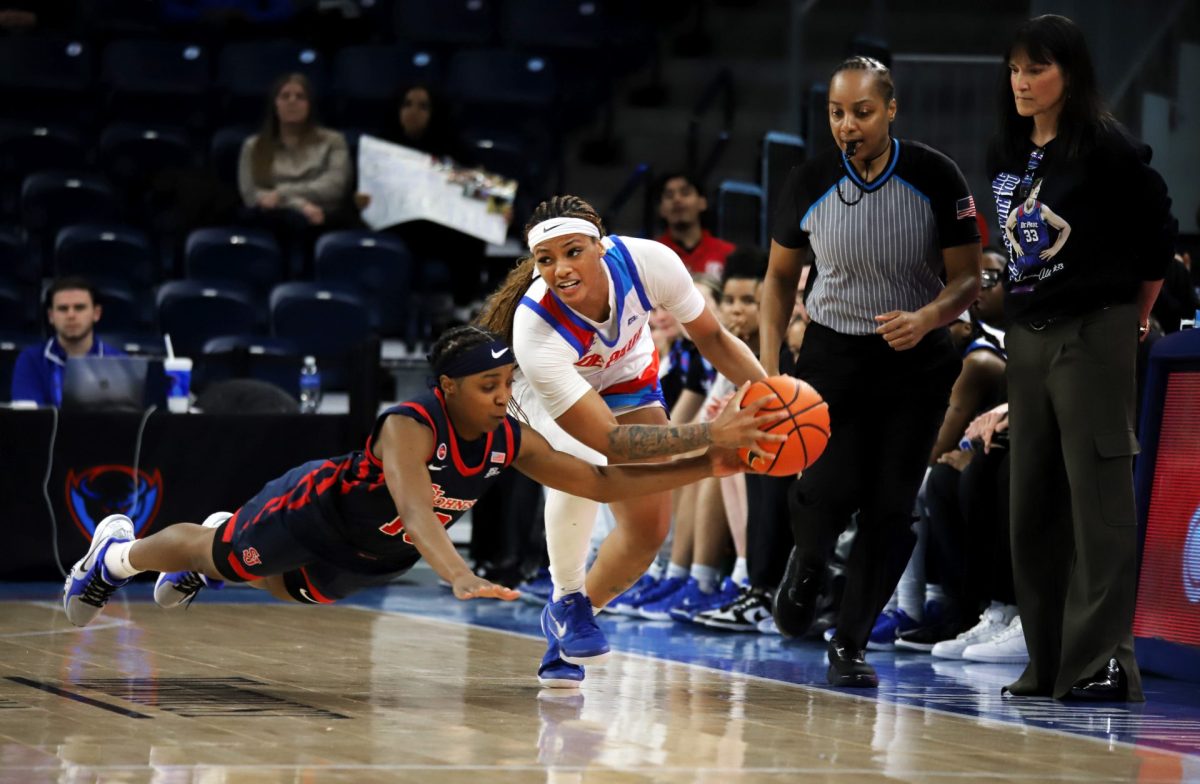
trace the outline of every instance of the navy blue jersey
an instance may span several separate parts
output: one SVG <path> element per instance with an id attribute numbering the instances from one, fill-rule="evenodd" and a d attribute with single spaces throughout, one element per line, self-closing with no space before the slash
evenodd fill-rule
<path id="1" fill-rule="evenodd" d="M 434 448 L 426 460 L 432 483 L 434 513 L 446 528 L 462 517 L 519 453 L 521 431 L 517 420 L 509 416 L 501 427 L 474 441 L 461 441 L 452 429 L 440 391 L 432 391 L 381 412 L 364 448 L 339 457 L 308 462 L 269 482 L 256 496 L 240 508 L 221 533 L 227 543 L 247 529 L 267 524 L 283 526 L 294 538 L 325 561 L 346 569 L 369 573 L 395 571 L 409 567 L 421 557 L 407 535 L 385 482 L 382 462 L 371 451 L 385 420 L 392 415 L 406 416 L 428 427 L 433 432 Z M 251 560 L 238 563 L 240 551 L 234 553 L 229 566 L 245 580 L 260 576 L 248 569 L 259 554 L 251 554 Z"/>

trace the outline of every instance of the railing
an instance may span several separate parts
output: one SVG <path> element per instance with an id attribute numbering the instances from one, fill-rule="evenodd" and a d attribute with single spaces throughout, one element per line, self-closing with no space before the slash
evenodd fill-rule
<path id="1" fill-rule="evenodd" d="M 602 218 L 605 224 L 611 231 L 616 223 L 617 218 L 627 203 L 640 192 L 642 197 L 640 230 L 636 236 L 651 237 L 654 231 L 654 212 L 652 200 L 652 190 L 653 170 L 649 163 L 638 163 L 625 182 L 610 201 L 607 207 L 602 213 Z"/>

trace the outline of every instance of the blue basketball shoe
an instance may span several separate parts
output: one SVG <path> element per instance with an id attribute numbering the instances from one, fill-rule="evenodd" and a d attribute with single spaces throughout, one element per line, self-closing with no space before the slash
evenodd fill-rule
<path id="1" fill-rule="evenodd" d="M 610 649 L 604 634 L 596 623 L 592 605 L 588 597 L 580 592 L 573 592 L 547 604 L 543 614 L 544 631 L 554 637 L 560 647 L 561 658 L 572 664 L 601 664 L 608 658 Z"/>
<path id="2" fill-rule="evenodd" d="M 697 615 L 703 612 L 721 608 L 735 599 L 738 593 L 738 586 L 732 579 L 727 577 L 717 589 L 709 593 L 700 590 L 699 583 L 693 580 L 689 581 L 684 591 L 676 594 L 677 603 L 668 610 L 669 615 L 673 620 L 681 622 L 694 622 Z"/>
<path id="3" fill-rule="evenodd" d="M 160 573 L 155 583 L 154 596 L 155 602 L 161 607 L 169 609 L 190 604 L 201 589 L 207 587 L 217 591 L 224 587 L 226 582 L 192 571 Z M 207 528 L 218 528 L 234 515 L 228 512 L 217 512 L 210 515 L 201 525 Z"/>
<path id="4" fill-rule="evenodd" d="M 562 658 L 560 645 L 550 626 L 554 623 L 550 618 L 549 605 L 545 605 L 541 614 L 541 626 L 548 643 L 548 647 L 538 669 L 538 682 L 544 687 L 560 689 L 569 689 L 578 688 L 585 676 L 584 667 L 567 662 Z"/>
<path id="5" fill-rule="evenodd" d="M 118 514 L 106 517 L 97 525 L 89 548 L 83 557 L 74 564 L 67 577 L 64 586 L 63 602 L 65 613 L 72 624 L 79 627 L 85 626 L 93 620 L 107 603 L 113 592 L 128 583 L 131 578 L 119 579 L 110 576 L 104 564 L 104 557 L 110 544 L 121 542 L 132 542 L 135 537 L 134 526 L 128 517 Z"/>
<path id="6" fill-rule="evenodd" d="M 648 573 L 643 575 L 628 589 L 618 596 L 606 606 L 607 610 L 616 614 L 636 617 L 640 617 L 639 608 L 647 591 L 658 582 Z"/>

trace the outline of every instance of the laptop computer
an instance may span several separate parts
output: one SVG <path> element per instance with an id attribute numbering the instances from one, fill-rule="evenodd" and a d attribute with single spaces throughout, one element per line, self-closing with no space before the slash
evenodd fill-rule
<path id="1" fill-rule="evenodd" d="M 67 359 L 63 376 L 62 408 L 73 410 L 141 411 L 148 406 L 147 394 L 147 382 L 151 360 L 143 357 L 109 357 L 87 356 Z"/>

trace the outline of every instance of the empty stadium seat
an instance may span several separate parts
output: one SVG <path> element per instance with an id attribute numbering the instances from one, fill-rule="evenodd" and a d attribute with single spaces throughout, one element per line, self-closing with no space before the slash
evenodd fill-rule
<path id="1" fill-rule="evenodd" d="M 455 46 L 478 46 L 492 42 L 496 16 L 495 9 L 496 3 L 492 0 L 440 0 L 436 3 L 425 0 L 395 0 L 394 22 L 397 40 Z"/>
<path id="2" fill-rule="evenodd" d="M 363 349 L 372 335 L 365 302 L 362 297 L 348 291 L 317 283 L 290 282 L 279 285 L 272 290 L 269 302 L 273 335 L 277 337 L 289 338 L 295 341 L 302 354 L 317 357 L 326 385 L 343 389 L 348 382 L 347 373 L 352 353 Z"/>
<path id="3" fill-rule="evenodd" d="M 101 135 L 99 146 L 99 160 L 105 172 L 130 195 L 137 196 L 158 172 L 174 168 L 190 168 L 198 162 L 198 157 L 186 132 L 174 127 L 119 123 L 106 127 Z"/>
<path id="4" fill-rule="evenodd" d="M 284 270 L 282 253 L 274 237 L 263 229 L 235 227 L 199 228 L 188 235 L 184 249 L 184 267 L 187 278 L 202 281 L 228 281 L 248 285 L 258 294 L 263 295 L 282 279 Z"/>
<path id="5" fill-rule="evenodd" d="M 101 78 L 108 95 L 108 114 L 115 119 L 180 125 L 196 129 L 206 126 L 209 110 L 209 100 L 212 71 L 211 57 L 206 47 L 190 42 L 132 39 L 111 42 L 104 50 L 102 57 Z"/>
<path id="6" fill-rule="evenodd" d="M 38 318 L 38 300 L 30 295 L 30 291 L 28 287 L 0 281 L 0 330 L 13 332 L 30 331 L 36 329 L 39 323 Z"/>
<path id="7" fill-rule="evenodd" d="M 58 229 L 66 225 L 91 222 L 109 222 L 119 220 L 122 212 L 119 194 L 105 178 L 91 173 L 67 171 L 45 171 L 28 175 L 22 183 L 20 199 L 20 213 L 23 226 L 29 231 L 32 245 L 44 261 L 43 267 L 48 268 L 52 252 L 51 244 Z"/>
<path id="8" fill-rule="evenodd" d="M 95 104 L 90 88 L 92 80 L 90 45 L 80 40 L 52 37 L 15 35 L 0 39 L 0 101 L 4 102 L 6 117 L 21 117 L 40 121 L 57 120 L 79 123 L 92 120 Z"/>
<path id="9" fill-rule="evenodd" d="M 209 339 L 226 334 L 253 334 L 261 332 L 259 314 L 253 293 L 246 287 L 233 284 L 211 284 L 188 280 L 167 282 L 158 289 L 157 298 L 159 325 L 162 332 L 171 336 L 174 349 L 177 354 L 195 358 Z"/>
<path id="10" fill-rule="evenodd" d="M 11 284 L 30 286 L 36 284 L 40 275 L 40 269 L 37 257 L 30 248 L 22 231 L 15 226 L 0 227 L 0 281 Z"/>
<path id="11" fill-rule="evenodd" d="M 406 245 L 399 239 L 388 234 L 364 231 L 337 231 L 321 235 L 315 246 L 315 277 L 318 282 L 337 282 L 353 284 L 359 288 L 369 308 L 371 325 L 378 332 L 385 335 L 399 335 L 405 328 L 409 297 L 413 288 L 412 257 Z"/>
<path id="12" fill-rule="evenodd" d="M 235 188 L 238 186 L 238 169 L 242 146 L 248 137 L 256 133 L 256 129 L 246 125 L 221 127 L 213 134 L 209 147 L 209 164 L 216 174 L 220 181 Z"/>
<path id="13" fill-rule="evenodd" d="M 453 99 L 464 105 L 469 118 L 500 110 L 531 113 L 547 121 L 558 96 L 558 85 L 553 64 L 544 57 L 505 50 L 488 49 L 460 51 L 451 58 L 447 79 L 447 89 Z"/>
<path id="14" fill-rule="evenodd" d="M 81 224 L 65 227 L 58 232 L 55 242 L 54 253 L 56 276 L 81 275 L 85 277 L 124 281 L 135 288 L 145 289 L 155 282 L 158 261 L 148 235 L 139 229 L 117 224 Z"/>
<path id="15" fill-rule="evenodd" d="M 101 307 L 101 319 L 99 323 L 106 330 L 121 332 L 150 330 L 153 326 L 155 318 L 155 308 L 153 298 L 148 290 L 138 290 L 121 281 L 114 280 L 92 279 L 92 284 L 97 288 L 97 300 Z"/>
<path id="16" fill-rule="evenodd" d="M 73 126 L 58 124 L 43 124 L 28 122 L 11 122 L 0 126 L 0 212 L 13 217 L 16 213 L 20 184 L 27 175 L 42 170 L 67 168 L 76 169 L 85 166 L 86 150 L 81 133 Z"/>
<path id="17" fill-rule="evenodd" d="M 130 355 L 156 358 L 166 356 L 165 344 L 162 336 L 159 332 L 152 330 L 139 330 L 127 331 L 109 330 L 102 319 L 98 326 L 97 334 L 106 343 Z"/>
<path id="18" fill-rule="evenodd" d="M 339 51 L 334 61 L 333 82 L 337 105 L 337 118 L 342 125 L 360 126 L 369 129 L 380 129 L 395 121 L 398 104 L 399 91 L 409 85 L 420 83 L 435 86 L 439 84 L 442 77 L 441 57 L 426 48 L 392 45 L 364 45 L 347 47 Z"/>
<path id="19" fill-rule="evenodd" d="M 758 184 L 728 180 L 721 183 L 718 190 L 716 215 L 717 219 L 716 232 L 717 236 L 739 247 L 766 247 L 764 233 L 766 229 L 766 218 L 763 189 Z"/>

